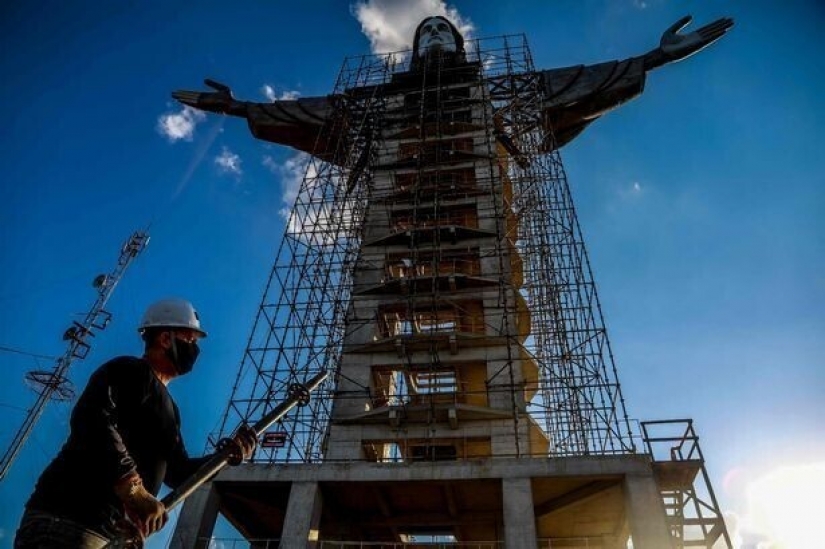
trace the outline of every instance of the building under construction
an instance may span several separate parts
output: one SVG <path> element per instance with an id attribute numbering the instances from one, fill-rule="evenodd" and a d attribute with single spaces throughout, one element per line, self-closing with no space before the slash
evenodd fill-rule
<path id="1" fill-rule="evenodd" d="M 331 374 L 306 406 L 297 408 L 264 436 L 251 462 L 224 471 L 186 500 L 174 534 L 173 547 L 207 547 L 220 513 L 255 547 L 384 548 L 419 547 L 624 549 L 631 538 L 635 548 L 731 547 L 690 420 L 632 424 L 628 419 L 587 256 L 558 149 L 576 134 L 553 135 L 556 119 L 548 115 L 548 96 L 564 94 L 563 85 L 551 90 L 545 75 L 535 69 L 524 36 L 509 36 L 468 43 L 466 56 L 431 55 L 412 68 L 404 56 L 396 54 L 347 58 L 315 132 L 302 136 L 307 168 L 243 358 L 225 416 L 211 443 L 231 434 L 240 422 L 252 423 L 285 399 L 290 386 L 327 370 Z M 610 76 L 618 83 L 629 67 L 615 62 Z M 279 106 L 286 114 L 301 101 Z"/>

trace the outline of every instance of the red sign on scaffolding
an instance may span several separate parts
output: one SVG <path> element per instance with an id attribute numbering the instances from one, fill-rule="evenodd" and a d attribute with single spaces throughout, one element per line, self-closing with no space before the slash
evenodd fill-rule
<path id="1" fill-rule="evenodd" d="M 273 431 L 264 433 L 261 442 L 261 447 L 268 448 L 279 448 L 284 446 L 286 441 L 287 435 L 286 431 Z"/>

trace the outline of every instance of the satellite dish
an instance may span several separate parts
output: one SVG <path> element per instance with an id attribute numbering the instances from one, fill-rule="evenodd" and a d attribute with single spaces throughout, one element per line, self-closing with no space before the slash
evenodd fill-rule
<path id="1" fill-rule="evenodd" d="M 108 284 L 108 275 L 104 274 L 99 274 L 93 281 L 93 288 L 100 289 Z"/>

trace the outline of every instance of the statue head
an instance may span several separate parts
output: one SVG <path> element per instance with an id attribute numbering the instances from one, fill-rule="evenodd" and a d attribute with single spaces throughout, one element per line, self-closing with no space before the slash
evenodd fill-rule
<path id="1" fill-rule="evenodd" d="M 417 56 L 423 55 L 426 51 L 431 50 L 439 49 L 446 52 L 457 52 L 457 38 L 463 42 L 462 38 L 452 23 L 445 18 L 440 16 L 435 16 L 424 19 L 417 27 L 413 47 Z"/>
<path id="2" fill-rule="evenodd" d="M 465 56 L 464 39 L 454 24 L 444 17 L 440 16 L 433 16 L 424 19 L 417 27 L 413 43 L 413 55 L 412 64 L 413 68 L 430 55 L 435 53 L 446 54 L 463 60 Z"/>

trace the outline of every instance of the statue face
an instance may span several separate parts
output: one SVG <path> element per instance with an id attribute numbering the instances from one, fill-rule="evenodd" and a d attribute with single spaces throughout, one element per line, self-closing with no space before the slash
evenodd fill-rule
<path id="1" fill-rule="evenodd" d="M 416 51 L 416 55 L 420 56 L 424 54 L 429 50 L 439 50 L 449 52 L 456 52 L 456 41 L 451 29 L 447 22 L 441 18 L 437 17 L 432 17 L 424 21 L 419 32 L 418 50 Z"/>

